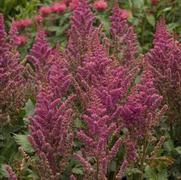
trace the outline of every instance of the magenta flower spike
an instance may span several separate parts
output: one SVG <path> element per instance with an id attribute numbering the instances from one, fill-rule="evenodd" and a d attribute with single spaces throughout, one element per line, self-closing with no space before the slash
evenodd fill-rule
<path id="1" fill-rule="evenodd" d="M 87 125 L 87 129 L 86 131 L 80 130 L 77 134 L 78 139 L 82 141 L 84 144 L 84 148 L 81 149 L 82 154 L 78 153 L 75 156 L 77 160 L 81 163 L 84 169 L 85 173 L 85 179 L 89 176 L 94 177 L 94 178 L 98 177 L 101 179 L 106 179 L 108 165 L 111 161 L 117 154 L 121 145 L 122 145 L 122 140 L 118 139 L 112 149 L 109 152 L 109 147 L 108 145 L 109 139 L 114 131 L 116 131 L 117 127 L 115 123 L 114 122 L 110 123 L 110 118 L 108 114 L 107 116 L 106 109 L 97 96 L 95 92 L 90 96 L 92 97 L 89 105 L 87 109 L 87 113 L 82 116 L 83 120 L 84 121 L 85 121 Z M 92 161 L 94 158 L 95 160 L 94 164 L 91 165 L 89 161 Z M 97 166 L 99 166 L 99 169 L 96 169 Z"/>
<path id="2" fill-rule="evenodd" d="M 111 22 L 111 26 L 110 31 L 112 36 L 113 42 L 114 52 L 113 52 L 115 57 L 119 60 L 122 65 L 131 66 L 133 65 L 138 53 L 138 43 L 136 35 L 134 32 L 134 28 L 128 24 L 127 20 L 123 17 L 121 8 L 120 10 L 117 3 L 113 9 L 113 13 L 111 17 L 110 18 Z"/>
<path id="3" fill-rule="evenodd" d="M 73 132 L 71 127 L 72 125 L 72 118 L 73 112 L 72 107 L 72 103 L 75 96 L 70 96 L 63 102 L 62 97 L 57 98 L 51 90 L 47 91 L 42 89 L 37 96 L 37 102 L 36 106 L 35 113 L 30 119 L 31 125 L 30 123 L 31 135 L 29 136 L 29 140 L 31 143 L 41 161 L 39 168 L 41 177 L 56 177 L 65 170 L 67 162 L 68 162 L 72 152 L 73 138 Z M 42 171 L 46 169 L 46 173 Z"/>
<path id="4" fill-rule="evenodd" d="M 170 110 L 168 112 L 170 124 L 175 121 L 179 121 L 181 114 L 180 115 L 181 86 L 181 47 L 180 43 L 176 40 L 175 41 L 169 33 L 166 27 L 165 20 L 162 18 L 157 24 L 156 31 L 153 43 L 154 47 L 147 53 L 146 58 L 150 65 L 155 78 L 154 82 L 156 87 L 164 98 L 164 102 L 168 105 Z"/>
<path id="5" fill-rule="evenodd" d="M 12 166 L 6 165 L 5 164 L 5 169 L 8 175 L 8 179 L 11 180 L 17 180 L 17 177 L 15 173 L 11 167 Z"/>
<path id="6" fill-rule="evenodd" d="M 25 81 L 23 77 L 23 74 L 24 68 L 20 63 L 20 55 L 18 51 L 16 50 L 16 46 L 13 42 L 13 37 L 10 35 L 14 34 L 9 33 L 9 36 L 6 32 L 5 33 L 3 16 L 1 14 L 0 17 L 0 33 L 1 31 L 0 38 L 0 90 L 0 115 L 2 119 L 7 119 L 10 115 L 10 119 L 17 114 L 18 111 L 23 107 L 25 99 Z"/>
<path id="7" fill-rule="evenodd" d="M 51 63 L 52 57 L 51 58 L 52 49 L 46 40 L 46 36 L 44 31 L 41 29 L 40 29 L 37 34 L 35 40 L 35 41 L 32 47 L 28 56 L 27 57 L 28 61 L 34 66 L 35 74 L 35 82 L 38 87 L 47 82 L 47 77 L 49 70 L 50 67 L 52 62 Z"/>
<path id="8" fill-rule="evenodd" d="M 163 97 L 158 95 L 153 83 L 153 79 L 154 80 L 150 71 L 146 72 L 145 71 L 141 79 L 141 83 L 136 85 L 136 86 L 132 91 L 132 92 L 128 98 L 128 100 L 120 109 L 120 116 L 122 117 L 125 127 L 129 129 L 131 133 L 134 133 L 134 137 L 137 139 L 143 138 L 148 130 L 152 128 L 152 126 L 154 123 L 154 116 L 156 119 L 158 109 L 161 107 L 162 98 Z"/>
<path id="9" fill-rule="evenodd" d="M 93 27 L 93 23 L 95 18 L 92 13 L 86 0 L 80 0 L 78 5 L 76 9 L 73 11 L 73 15 L 71 19 L 71 28 L 69 32 L 69 36 L 68 45 L 66 51 L 67 58 L 69 63 L 73 65 L 73 68 L 75 68 L 79 65 L 81 65 L 84 55 L 88 50 L 88 40 L 94 29 Z"/>

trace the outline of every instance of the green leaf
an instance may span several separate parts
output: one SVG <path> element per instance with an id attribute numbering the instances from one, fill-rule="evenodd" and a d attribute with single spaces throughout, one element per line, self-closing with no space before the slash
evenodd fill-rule
<path id="1" fill-rule="evenodd" d="M 3 164 L 2 163 L 0 170 L 0 174 L 4 176 L 4 177 L 8 177 L 8 176 L 5 166 L 7 165 Z"/>
<path id="2" fill-rule="evenodd" d="M 76 128 L 83 128 L 84 126 L 83 122 L 78 118 L 76 118 L 74 122 Z"/>
<path id="3" fill-rule="evenodd" d="M 24 107 L 26 114 L 26 116 L 30 116 L 34 114 L 34 111 L 35 107 L 32 101 L 31 100 L 30 98 L 25 105 L 25 109 Z"/>
<path id="4" fill-rule="evenodd" d="M 168 28 L 171 32 L 172 31 L 176 28 L 180 26 L 180 24 L 178 23 L 170 23 L 169 25 L 168 23 Z"/>
<path id="5" fill-rule="evenodd" d="M 143 8 L 144 4 L 144 0 L 134 0 L 133 2 L 132 0 L 134 7 L 139 9 Z"/>
<path id="6" fill-rule="evenodd" d="M 155 17 L 153 15 L 149 14 L 146 15 L 146 16 L 148 23 L 154 27 L 155 25 Z"/>
<path id="7" fill-rule="evenodd" d="M 164 143 L 164 148 L 169 152 L 170 152 L 174 149 L 174 145 L 172 140 L 170 139 Z"/>
<path id="8" fill-rule="evenodd" d="M 83 169 L 80 167 L 81 168 L 75 167 L 72 169 L 72 173 L 82 175 L 84 174 Z"/>
<path id="9" fill-rule="evenodd" d="M 155 171 L 157 170 L 150 167 L 151 166 L 146 166 L 145 171 L 145 173 L 146 179 L 153 180 L 168 180 L 168 174 L 166 169 L 162 169 L 162 168 L 157 171 Z"/>
<path id="10" fill-rule="evenodd" d="M 167 8 L 163 9 L 163 12 L 166 12 L 171 10 L 172 9 L 171 5 L 170 7 L 165 7 Z"/>
<path id="11" fill-rule="evenodd" d="M 23 147 L 24 150 L 29 153 L 33 153 L 34 151 L 34 150 L 31 145 L 27 137 L 27 135 L 24 135 L 14 134 L 14 137 L 17 144 Z"/>
<path id="12" fill-rule="evenodd" d="M 168 180 L 168 174 L 166 169 L 162 169 L 161 172 L 158 173 L 157 178 L 157 179 L 162 180 Z"/>
<path id="13" fill-rule="evenodd" d="M 155 172 L 150 166 L 146 166 L 145 171 L 145 175 L 147 179 L 152 180 L 157 180 L 157 176 Z"/>
<path id="14" fill-rule="evenodd" d="M 135 174 L 141 174 L 142 173 L 141 170 L 140 170 L 137 168 L 128 168 L 126 172 L 127 175 L 129 176 Z"/>
<path id="15" fill-rule="evenodd" d="M 181 154 L 181 146 L 176 147 L 175 149 L 180 156 Z"/>
<path id="16" fill-rule="evenodd" d="M 114 161 L 112 161 L 110 165 L 110 171 L 115 172 L 116 170 L 116 162 Z"/>
<path id="17" fill-rule="evenodd" d="M 141 75 L 138 75 L 135 80 L 136 85 L 137 84 L 140 83 L 141 79 Z"/>

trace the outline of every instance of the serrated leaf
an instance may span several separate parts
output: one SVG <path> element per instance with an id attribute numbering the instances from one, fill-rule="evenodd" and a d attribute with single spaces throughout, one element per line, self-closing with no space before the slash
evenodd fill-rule
<path id="1" fill-rule="evenodd" d="M 32 153 L 34 152 L 34 150 L 31 145 L 27 137 L 27 135 L 23 135 L 15 134 L 14 135 L 15 140 L 18 145 L 22 146 L 25 151 L 25 152 Z"/>

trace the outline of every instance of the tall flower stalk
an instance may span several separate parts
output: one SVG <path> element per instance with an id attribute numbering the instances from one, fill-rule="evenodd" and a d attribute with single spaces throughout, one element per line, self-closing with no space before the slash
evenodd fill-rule
<path id="1" fill-rule="evenodd" d="M 113 54 L 122 65 L 131 66 L 136 62 L 134 62 L 136 59 L 138 55 L 138 43 L 136 35 L 134 32 L 134 30 L 133 26 L 129 25 L 127 21 L 122 15 L 122 11 L 119 7 L 118 3 L 115 3 L 115 7 L 114 7 L 112 16 L 110 18 L 111 22 L 111 26 L 110 31 L 112 36 L 112 40 Z"/>
<path id="2" fill-rule="evenodd" d="M 4 16 L 0 15 L 0 88 L 0 119 L 6 122 L 7 119 L 16 119 L 16 117 L 15 117 L 20 110 L 24 105 L 25 101 L 25 96 L 26 90 L 25 86 L 26 86 L 25 80 L 23 76 L 24 67 L 20 64 L 20 55 L 16 48 L 17 48 L 15 44 L 11 42 L 14 42 L 13 37 L 17 36 L 16 35 L 16 31 L 13 31 L 13 24 L 9 33 L 6 33 L 4 27 L 4 22 L 3 17 Z"/>
<path id="3" fill-rule="evenodd" d="M 176 137 L 180 137 L 178 135 L 174 135 L 174 131 L 175 127 L 181 128 L 180 127 L 180 121 L 181 113 L 180 109 L 181 103 L 180 105 L 181 99 L 181 50 L 180 43 L 171 36 L 166 27 L 165 21 L 166 20 L 162 19 L 157 23 L 157 26 L 155 36 L 153 43 L 154 47 L 150 50 L 146 56 L 147 61 L 151 64 L 150 65 L 155 77 L 155 82 L 154 80 L 155 85 L 164 99 L 164 101 L 169 107 L 168 116 L 168 120 L 169 122 L 172 135 Z"/>

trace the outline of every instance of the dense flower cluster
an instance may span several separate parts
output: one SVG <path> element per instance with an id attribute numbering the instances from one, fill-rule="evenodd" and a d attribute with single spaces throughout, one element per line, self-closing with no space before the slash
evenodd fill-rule
<path id="1" fill-rule="evenodd" d="M 71 28 L 69 32 L 69 40 L 66 52 L 67 58 L 71 63 L 72 68 L 74 68 L 74 69 L 79 65 L 81 64 L 85 54 L 88 50 L 88 44 L 91 33 L 92 35 L 93 29 L 93 22 L 95 18 L 92 13 L 90 9 L 88 4 L 84 0 L 80 0 L 79 5 L 74 11 L 73 14 L 71 21 Z"/>
<path id="2" fill-rule="evenodd" d="M 16 32 L 12 27 L 8 36 L 6 33 L 4 27 L 3 17 L 1 14 L 0 16 L 0 65 L 0 119 L 7 119 L 9 115 L 10 116 L 16 115 L 16 114 L 24 104 L 25 98 L 24 93 L 25 95 L 25 82 L 23 76 L 23 67 L 20 63 L 20 57 L 19 53 L 16 49 Z"/>
<path id="3" fill-rule="evenodd" d="M 165 102 L 169 105 L 169 117 L 170 121 L 180 121 L 181 113 L 181 108 L 180 110 L 181 102 L 181 46 L 179 42 L 177 40 L 173 39 L 169 33 L 166 28 L 165 21 L 164 19 L 161 19 L 158 23 L 157 25 L 154 42 L 153 43 L 154 47 L 150 50 L 146 56 L 146 58 L 150 64 L 150 65 L 155 77 L 155 84 L 160 93 L 164 98 Z"/>
<path id="4" fill-rule="evenodd" d="M 152 5 L 156 6 L 159 2 L 159 0 L 151 0 Z"/>
<path id="5" fill-rule="evenodd" d="M 7 165 L 5 165 L 4 169 L 5 167 L 5 171 L 7 171 L 8 177 L 8 179 L 13 180 L 17 180 L 17 177 L 15 173 L 12 169 L 11 166 Z"/>
<path id="6" fill-rule="evenodd" d="M 67 164 L 72 153 L 72 149 L 71 147 L 73 143 L 73 134 L 71 126 L 72 126 L 72 114 L 73 112 L 71 106 L 74 96 L 70 96 L 69 98 L 65 100 L 61 97 L 57 98 L 51 90 L 47 91 L 43 89 L 39 93 L 37 97 L 37 101 L 36 108 L 34 116 L 30 119 L 31 123 L 30 127 L 31 131 L 31 136 L 29 136 L 29 139 L 35 149 L 37 154 L 40 159 L 39 166 L 40 177 L 49 177 L 50 179 L 54 179 L 58 178 L 63 171 L 65 171 Z"/>
<path id="7" fill-rule="evenodd" d="M 54 3 L 50 6 L 42 6 L 39 10 L 39 14 L 43 17 L 44 17 L 52 13 L 61 13 L 65 11 L 66 9 L 67 8 L 65 3 L 63 2 L 56 2 Z"/>
<path id="8" fill-rule="evenodd" d="M 78 53 L 71 54 L 70 57 L 80 59 L 80 57 L 76 58 L 75 57 L 81 53 L 82 57 L 78 64 L 77 71 L 75 78 L 80 88 L 81 101 L 84 101 L 84 111 L 82 117 L 82 119 L 87 125 L 86 129 L 79 130 L 77 134 L 78 139 L 82 141 L 85 145 L 75 155 L 76 159 L 79 160 L 83 167 L 85 172 L 84 178 L 91 179 L 107 179 L 108 175 L 108 171 L 111 161 L 115 158 L 123 143 L 126 147 L 127 152 L 124 159 L 117 168 L 116 177 L 119 180 L 124 174 L 124 172 L 131 162 L 133 162 L 136 158 L 136 151 L 137 141 L 143 139 L 146 135 L 147 131 L 143 130 L 151 130 L 157 123 L 159 114 L 157 111 L 163 98 L 157 94 L 152 82 L 153 78 L 150 71 L 146 71 L 142 78 L 140 83 L 133 88 L 135 77 L 139 70 L 138 66 L 130 71 L 125 62 L 125 67 L 120 67 L 118 62 L 110 59 L 105 48 L 100 42 L 99 33 L 101 29 L 91 28 L 91 30 L 82 28 L 87 26 L 87 22 L 89 22 L 89 27 L 93 27 L 93 18 L 87 18 L 87 21 L 83 21 L 84 17 L 84 13 L 89 12 L 89 8 L 85 3 L 85 1 L 81 1 L 82 3 L 75 11 L 73 18 L 70 40 L 71 44 L 68 45 L 68 51 L 71 52 L 76 49 Z M 127 56 L 129 62 L 135 59 L 136 49 L 136 38 L 132 31 L 132 33 L 127 35 L 135 38 L 135 42 L 129 41 L 130 47 L 133 47 L 131 56 Z M 118 34 L 121 38 L 124 34 L 119 34 L 121 30 L 118 23 L 115 18 L 119 19 L 114 13 L 114 18 L 112 17 L 115 23 L 112 32 L 115 33 L 115 38 Z M 129 132 L 128 137 L 123 140 L 118 138 L 122 128 L 127 128 Z M 116 142 L 110 146 L 110 138 L 116 136 Z M 78 47 L 83 41 L 87 41 L 82 45 L 88 49 L 86 50 Z M 114 11 L 120 12 L 117 6 Z M 73 47 L 72 42 L 76 43 L 78 45 Z M 76 29 L 75 27 L 75 22 L 79 23 Z M 130 52 L 124 49 L 120 52 Z M 71 38 L 73 37 L 77 39 L 74 42 Z M 129 26 L 124 22 L 125 28 Z M 130 94 L 128 93 L 130 88 L 132 88 Z M 84 4 L 84 10 L 81 8 Z M 135 138 L 131 140 L 130 136 Z M 126 37 L 124 41 L 128 41 Z"/>
<path id="9" fill-rule="evenodd" d="M 33 24 L 32 23 L 31 19 L 22 19 L 24 20 L 15 21 L 15 26 L 18 28 L 16 29 L 21 29 L 29 26 Z"/>
<path id="10" fill-rule="evenodd" d="M 114 8 L 113 13 L 110 19 L 111 19 L 111 27 L 110 31 L 112 36 L 113 42 L 113 52 L 116 57 L 120 62 L 121 64 L 125 65 L 133 65 L 133 63 L 138 53 L 138 46 L 137 39 L 132 26 L 130 26 L 125 18 L 124 11 L 120 9 L 119 8 L 117 3 Z"/>
<path id="11" fill-rule="evenodd" d="M 76 4 L 72 13 L 70 30 L 68 34 L 67 46 L 64 51 L 60 51 L 59 44 L 53 49 L 46 40 L 46 34 L 43 28 L 39 28 L 33 45 L 25 59 L 27 67 L 31 67 L 27 73 L 29 78 L 27 83 L 34 85 L 36 90 L 35 97 L 35 104 L 34 114 L 29 117 L 29 126 L 30 134 L 27 138 L 35 151 L 33 156 L 35 163 L 29 162 L 31 171 L 34 167 L 39 179 L 48 179 L 52 180 L 65 179 L 77 180 L 75 179 L 101 180 L 114 179 L 118 180 L 124 177 L 128 168 L 139 167 L 142 172 L 149 156 L 157 158 L 157 153 L 164 142 L 165 138 L 161 137 L 155 148 L 150 148 L 151 153 L 147 154 L 147 148 L 144 143 L 149 143 L 157 125 L 167 108 L 162 101 L 169 102 L 165 97 L 171 97 L 179 114 L 181 83 L 180 55 L 181 55 L 180 44 L 171 38 L 165 27 L 163 19 L 158 24 L 153 49 L 137 64 L 138 45 L 136 36 L 133 27 L 128 24 L 127 17 L 116 4 L 110 18 L 111 26 L 110 31 L 112 40 L 109 47 L 106 43 L 106 34 L 103 38 L 102 26 L 94 27 L 94 18 L 87 0 L 55 2 L 51 7 L 41 7 L 39 11 L 41 15 L 36 18 L 37 22 L 42 22 L 43 18 L 52 12 L 63 12 L 70 3 Z M 25 85 L 23 76 L 24 68 L 19 62 L 19 54 L 16 49 L 22 40 L 18 34 L 17 23 L 13 22 L 8 36 L 4 29 L 3 17 L 0 16 L 0 114 L 7 115 L 15 111 L 10 107 L 20 108 L 24 99 Z M 16 180 L 17 178 L 11 167 L 6 165 L 7 173 L 11 179 Z M 95 1 L 95 7 L 99 10 L 107 8 L 103 1 Z M 23 28 L 30 24 L 29 20 L 20 23 Z M 161 95 L 157 94 L 159 89 Z M 168 103 L 172 109 L 172 104 Z"/>
<path id="12" fill-rule="evenodd" d="M 58 179 L 62 172 L 64 172 L 70 157 L 72 153 L 73 137 L 72 122 L 72 114 L 73 116 L 72 104 L 74 97 L 72 94 L 67 99 L 66 96 L 72 80 L 71 76 L 68 71 L 67 66 L 59 50 L 59 45 L 54 49 L 50 48 L 48 44 L 45 39 L 45 34 L 41 29 L 37 35 L 35 42 L 27 58 L 32 64 L 34 66 L 35 74 L 36 75 L 34 79 L 37 86 L 37 101 L 35 110 L 35 114 L 30 119 L 31 123 L 30 127 L 31 131 L 31 136 L 29 136 L 29 139 L 35 149 L 37 154 L 40 159 L 39 172 L 40 177 L 44 177 L 52 179 Z"/>
<path id="13" fill-rule="evenodd" d="M 35 41 L 35 42 L 32 47 L 28 56 L 27 57 L 28 61 L 33 65 L 33 68 L 35 72 L 35 79 L 36 83 L 38 86 L 42 86 L 43 83 L 46 83 L 46 79 L 48 74 L 49 69 L 51 65 L 51 60 L 54 58 L 51 58 L 52 49 L 50 47 L 46 40 L 45 32 L 43 30 L 39 30 L 36 36 Z"/>
<path id="14" fill-rule="evenodd" d="M 78 138 L 82 141 L 84 142 L 85 146 L 81 150 L 81 152 L 76 153 L 76 158 L 80 161 L 84 168 L 85 172 L 85 178 L 92 177 L 90 178 L 94 179 L 98 176 L 98 179 L 107 179 L 108 166 L 113 159 L 117 154 L 123 142 L 122 142 L 121 138 L 118 138 L 114 145 L 110 150 L 109 147 L 109 140 L 113 133 L 117 132 L 119 134 L 119 130 L 115 122 L 110 123 L 110 118 L 105 107 L 101 102 L 101 101 L 94 93 L 92 94 L 91 95 L 91 100 L 86 111 L 87 111 L 87 113 L 83 115 L 83 119 L 87 124 L 87 129 L 86 131 L 80 130 L 77 134 Z M 91 164 L 89 162 L 93 161 Z"/>
<path id="15" fill-rule="evenodd" d="M 124 123 L 125 127 L 127 127 L 134 136 L 131 136 L 136 139 L 143 138 L 150 128 L 154 127 L 156 122 L 157 122 L 157 115 L 158 117 L 157 111 L 159 106 L 161 105 L 162 97 L 158 95 L 156 90 L 153 84 L 153 78 L 150 71 L 144 73 L 142 78 L 140 84 L 136 85 L 133 89 L 130 96 L 129 95 L 128 100 L 125 105 L 120 108 L 120 113 Z"/>
<path id="16" fill-rule="evenodd" d="M 101 11 L 107 9 L 108 5 L 106 1 L 102 0 L 97 0 L 99 1 L 95 1 L 93 5 L 96 10 Z"/>
<path id="17" fill-rule="evenodd" d="M 69 2 L 69 6 L 70 10 L 74 10 L 78 5 L 79 4 L 79 0 L 72 0 Z"/>

